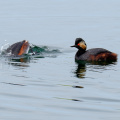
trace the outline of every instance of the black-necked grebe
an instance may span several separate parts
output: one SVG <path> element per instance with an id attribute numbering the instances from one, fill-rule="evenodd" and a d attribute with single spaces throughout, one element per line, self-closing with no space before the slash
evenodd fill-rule
<path id="1" fill-rule="evenodd" d="M 76 38 L 75 43 L 76 44 L 70 47 L 74 47 L 78 48 L 78 50 L 75 56 L 75 60 L 80 61 L 78 60 L 89 61 L 116 61 L 117 59 L 117 54 L 102 48 L 95 48 L 87 50 L 86 51 L 87 46 L 85 42 L 82 38 Z"/>
<path id="2" fill-rule="evenodd" d="M 7 49 L 6 51 L 9 52 L 11 52 L 12 55 L 19 56 L 25 54 L 27 54 L 30 47 L 30 45 L 28 41 L 24 40 L 23 41 L 15 43 L 8 48 Z"/>

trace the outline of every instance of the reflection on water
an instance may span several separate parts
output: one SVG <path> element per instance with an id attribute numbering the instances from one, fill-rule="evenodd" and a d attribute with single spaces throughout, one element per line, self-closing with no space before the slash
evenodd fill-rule
<path id="1" fill-rule="evenodd" d="M 86 69 L 86 64 L 78 64 L 76 71 L 75 70 L 76 77 L 80 78 L 84 78 L 85 77 Z"/>
<path id="2" fill-rule="evenodd" d="M 29 65 L 26 61 L 26 63 L 18 62 L 12 62 L 7 64 L 9 64 L 9 65 L 21 67 L 29 67 Z"/>
<path id="3" fill-rule="evenodd" d="M 98 62 L 92 61 L 92 62 L 78 61 L 80 62 L 76 62 L 77 66 L 76 70 L 75 71 L 76 77 L 81 78 L 85 78 L 86 74 L 87 68 L 90 67 L 94 69 L 104 69 L 105 71 L 106 67 L 113 65 L 117 64 L 115 63 L 117 62 L 109 62 L 111 61 L 107 62 L 106 61 L 104 62 Z M 93 69 L 92 71 L 94 71 Z M 93 68 L 93 66 L 94 66 L 94 67 Z"/>
<path id="4" fill-rule="evenodd" d="M 30 62 L 30 58 L 28 57 L 25 58 L 26 57 L 21 58 L 16 58 L 18 59 L 14 58 L 10 59 L 14 62 L 16 63 L 10 63 L 13 65 L 18 65 L 16 64 L 20 62 L 29 63 Z"/>

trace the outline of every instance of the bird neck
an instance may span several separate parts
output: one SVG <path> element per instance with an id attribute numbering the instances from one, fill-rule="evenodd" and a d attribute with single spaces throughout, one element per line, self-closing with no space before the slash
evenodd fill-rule
<path id="1" fill-rule="evenodd" d="M 85 53 L 87 51 L 81 48 L 80 47 L 76 54 L 76 56 L 79 56 Z"/>

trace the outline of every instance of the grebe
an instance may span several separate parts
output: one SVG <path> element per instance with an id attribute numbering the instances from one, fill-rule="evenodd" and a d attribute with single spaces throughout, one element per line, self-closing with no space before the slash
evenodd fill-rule
<path id="1" fill-rule="evenodd" d="M 76 44 L 70 47 L 76 47 L 78 50 L 75 56 L 75 60 L 77 61 L 81 60 L 86 61 L 116 61 L 117 59 L 117 54 L 102 48 L 95 48 L 87 50 L 86 51 L 87 46 L 85 42 L 82 38 L 76 38 L 75 43 Z"/>
<path id="2" fill-rule="evenodd" d="M 30 46 L 29 42 L 25 40 L 23 40 L 23 41 L 12 44 L 11 46 L 7 48 L 6 52 L 10 52 L 12 55 L 19 56 L 25 54 L 27 54 L 29 50 Z"/>

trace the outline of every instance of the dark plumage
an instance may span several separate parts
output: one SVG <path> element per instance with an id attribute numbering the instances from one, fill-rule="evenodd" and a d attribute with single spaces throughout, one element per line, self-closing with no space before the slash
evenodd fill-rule
<path id="1" fill-rule="evenodd" d="M 11 54 L 16 56 L 26 54 L 28 52 L 29 48 L 30 45 L 29 45 L 28 41 L 24 40 L 23 41 L 15 43 L 8 48 L 7 48 L 6 52 L 11 52 Z"/>
<path id="2" fill-rule="evenodd" d="M 75 60 L 79 60 L 90 61 L 116 61 L 117 59 L 117 54 L 116 53 L 112 53 L 112 52 L 102 48 L 95 48 L 87 50 L 86 49 L 87 46 L 86 45 L 85 41 L 81 38 L 77 38 L 75 42 L 75 45 L 74 45 L 70 47 L 74 47 L 78 48 L 78 50 L 75 56 Z"/>

